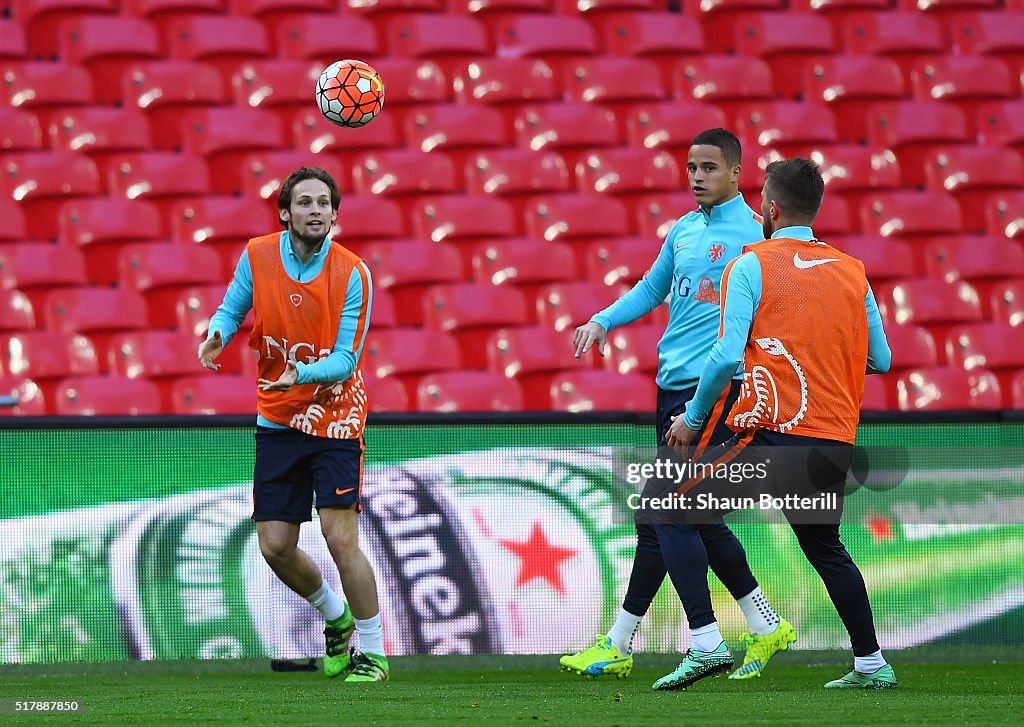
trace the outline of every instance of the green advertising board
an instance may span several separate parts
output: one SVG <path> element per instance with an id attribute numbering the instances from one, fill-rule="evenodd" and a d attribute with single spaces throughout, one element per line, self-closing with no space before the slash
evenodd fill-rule
<path id="1" fill-rule="evenodd" d="M 251 515 L 253 427 L 241 426 L 0 429 L 0 659 L 2 663 L 319 655 L 323 628 L 315 611 L 276 580 L 260 556 Z M 625 467 L 648 456 L 654 427 L 629 423 L 455 423 L 370 425 L 363 488 L 362 537 L 378 577 L 389 654 L 558 653 L 577 650 L 611 622 L 626 588 L 635 539 Z M 846 503 L 842 538 L 865 575 L 883 648 L 903 648 L 928 643 L 1019 643 L 1024 636 L 1024 475 L 1021 462 L 1024 424 L 868 424 L 861 428 L 859 457 Z M 761 585 L 780 613 L 798 626 L 800 649 L 847 648 L 848 639 L 820 583 L 778 512 L 737 517 L 735 527 Z M 637 635 L 637 649 L 651 651 L 681 651 L 689 642 L 678 599 L 666 583 Z M 712 595 L 727 638 L 746 630 L 741 613 L 724 588 L 712 577 Z M 337 589 L 340 585 L 315 521 L 303 526 L 300 541 Z"/>

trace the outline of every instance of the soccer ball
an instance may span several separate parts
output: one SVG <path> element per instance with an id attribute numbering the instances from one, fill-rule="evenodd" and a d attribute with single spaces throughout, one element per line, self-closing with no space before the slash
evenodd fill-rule
<path id="1" fill-rule="evenodd" d="M 342 60 L 331 64 L 321 74 L 316 85 L 316 99 L 321 113 L 332 123 L 345 127 L 360 127 L 368 123 L 381 111 L 384 99 L 384 87 L 378 72 L 367 63 L 357 60 Z"/>

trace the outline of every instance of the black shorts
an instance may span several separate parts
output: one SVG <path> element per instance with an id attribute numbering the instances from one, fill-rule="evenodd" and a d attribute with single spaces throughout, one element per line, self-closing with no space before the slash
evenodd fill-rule
<path id="1" fill-rule="evenodd" d="M 253 500 L 255 521 L 281 521 L 299 523 L 311 520 L 314 501 L 316 507 L 360 508 L 364 443 L 362 439 L 334 439 L 312 436 L 291 428 L 281 429 L 257 426 Z"/>
<path id="2" fill-rule="evenodd" d="M 703 442 L 703 447 L 718 445 L 730 439 L 734 434 L 727 425 L 728 415 L 739 394 L 741 380 L 735 379 L 730 382 L 728 394 L 724 401 L 718 400 L 698 432 L 697 443 Z M 686 406 L 696 393 L 697 386 L 679 390 L 658 389 L 656 411 L 658 447 L 665 446 L 667 433 L 672 424 L 672 417 L 682 415 Z"/>

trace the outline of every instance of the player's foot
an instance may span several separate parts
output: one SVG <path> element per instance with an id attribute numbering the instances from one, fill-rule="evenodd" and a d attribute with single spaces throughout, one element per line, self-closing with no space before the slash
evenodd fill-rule
<path id="1" fill-rule="evenodd" d="M 796 641 L 796 633 L 794 628 L 786 619 L 781 619 L 775 631 L 767 635 L 752 634 L 748 633 L 742 636 L 741 641 L 747 646 L 742 666 L 730 675 L 729 679 L 748 679 L 760 676 L 770 660 L 777 652 L 788 650 L 789 646 Z"/>
<path id="2" fill-rule="evenodd" d="M 350 661 L 349 643 L 354 630 L 354 619 L 346 602 L 343 615 L 339 618 L 331 621 L 326 624 L 324 632 L 325 638 L 325 655 L 323 661 L 323 667 L 325 675 L 331 678 L 337 677 L 348 669 Z"/>
<path id="3" fill-rule="evenodd" d="M 352 654 L 350 674 L 345 678 L 345 682 L 371 682 L 386 681 L 389 677 L 389 664 L 387 659 L 384 655 L 366 654 L 357 651 Z"/>
<path id="4" fill-rule="evenodd" d="M 631 672 L 633 664 L 632 652 L 622 655 L 607 636 L 598 634 L 594 645 L 575 654 L 562 656 L 560 662 L 563 671 L 569 671 L 585 677 L 596 677 L 606 675 L 613 675 L 617 678 L 627 678 Z"/>
<path id="5" fill-rule="evenodd" d="M 735 662 L 733 657 L 724 640 L 713 652 L 704 652 L 691 649 L 686 652 L 683 660 L 673 672 L 657 680 L 653 685 L 654 690 L 680 690 L 685 689 L 697 681 L 709 677 L 721 675 L 733 667 Z"/>
<path id="6" fill-rule="evenodd" d="M 828 689 L 835 688 L 850 688 L 873 689 L 897 688 L 897 681 L 892 666 L 887 664 L 873 672 L 868 674 L 852 670 L 842 678 L 831 681 L 823 686 Z"/>

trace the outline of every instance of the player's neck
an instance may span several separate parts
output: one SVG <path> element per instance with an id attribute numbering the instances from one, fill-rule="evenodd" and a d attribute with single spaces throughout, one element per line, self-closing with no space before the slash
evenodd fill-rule
<path id="1" fill-rule="evenodd" d="M 727 196 L 711 205 L 710 206 L 700 205 L 701 209 L 709 216 L 712 214 L 712 210 L 716 207 L 719 207 L 735 199 L 739 194 L 738 189 L 730 192 Z"/>
<path id="2" fill-rule="evenodd" d="M 313 256 L 320 250 L 321 246 L 324 242 L 323 238 L 312 239 L 298 236 L 294 233 L 290 233 L 289 238 L 293 251 L 299 258 L 303 264 L 309 263 Z"/>

